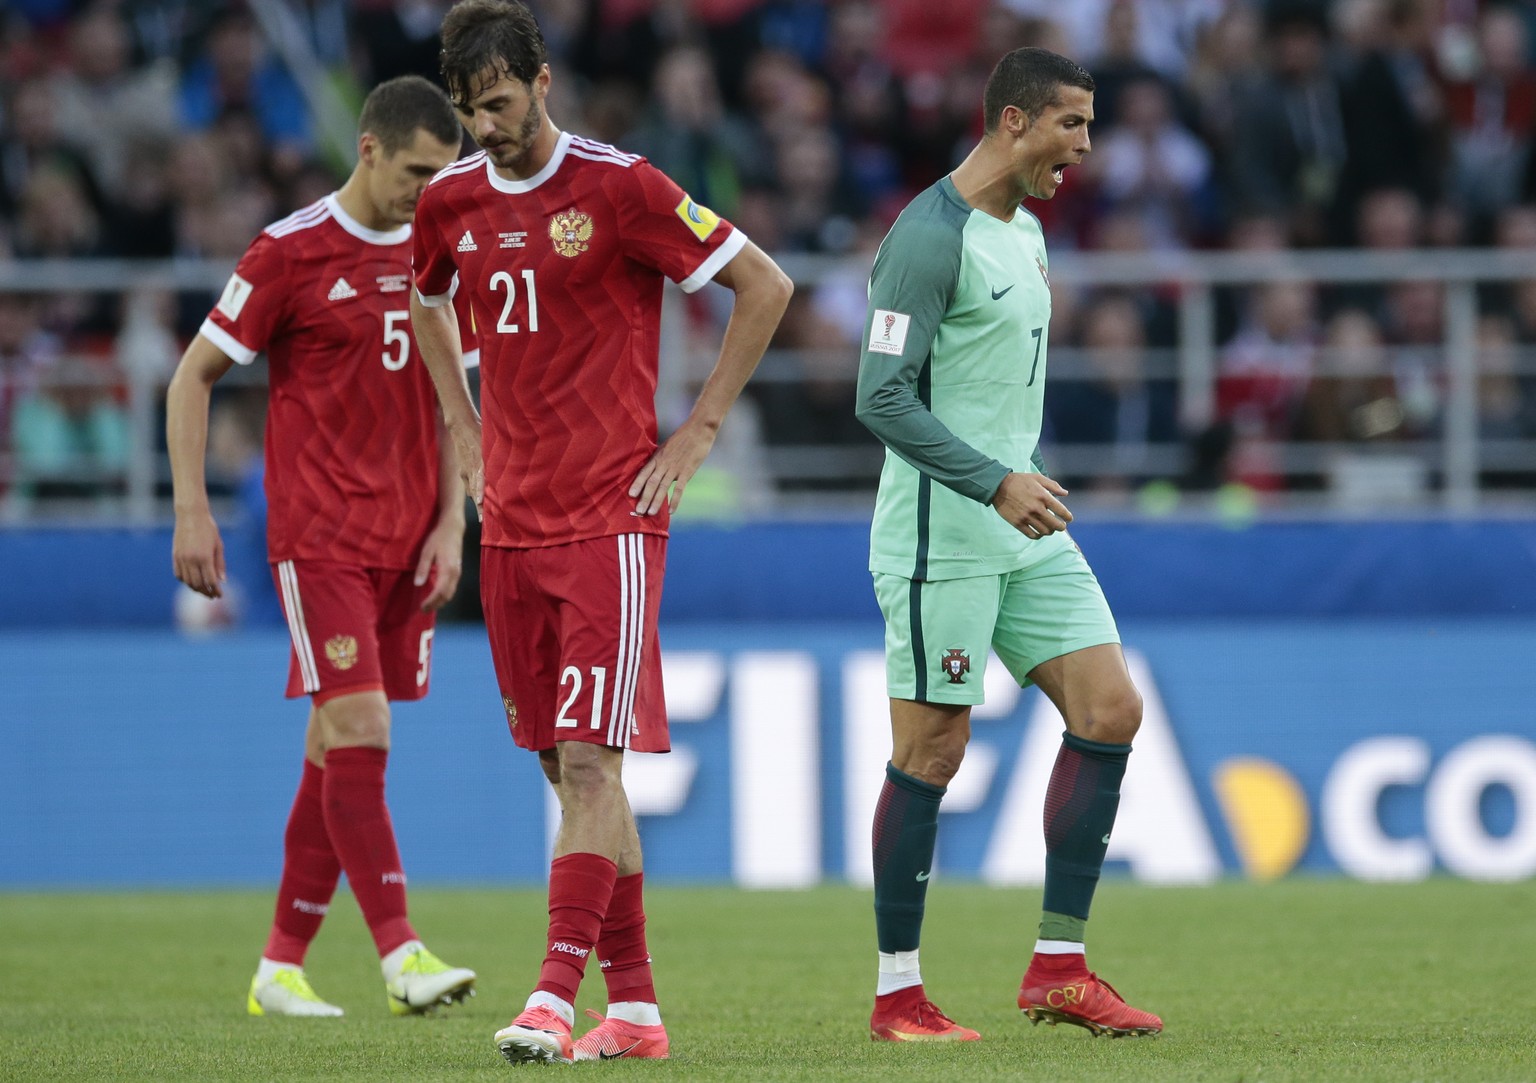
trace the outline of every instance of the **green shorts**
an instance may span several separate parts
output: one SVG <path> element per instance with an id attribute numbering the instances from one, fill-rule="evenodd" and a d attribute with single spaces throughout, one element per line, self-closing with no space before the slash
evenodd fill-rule
<path id="1" fill-rule="evenodd" d="M 1120 642 L 1118 630 L 1097 579 L 1075 543 L 1025 569 L 1002 574 L 923 582 L 881 572 L 873 573 L 875 592 L 886 622 L 886 664 L 888 693 L 891 698 L 950 704 L 978 704 L 984 701 L 983 678 L 990 652 L 995 652 L 1022 687 L 1030 684 L 1028 673 L 1040 663 L 1087 647 Z"/>

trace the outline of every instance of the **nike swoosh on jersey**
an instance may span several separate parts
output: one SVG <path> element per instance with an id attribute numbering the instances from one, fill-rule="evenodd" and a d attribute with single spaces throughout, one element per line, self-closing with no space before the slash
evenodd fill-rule
<path id="1" fill-rule="evenodd" d="M 999 300 L 1015 287 L 1013 283 L 1000 291 L 993 289 L 991 295 L 993 300 Z"/>

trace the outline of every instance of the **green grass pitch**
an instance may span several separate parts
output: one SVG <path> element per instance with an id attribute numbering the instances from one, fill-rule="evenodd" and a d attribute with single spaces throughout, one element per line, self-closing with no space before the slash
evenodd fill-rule
<path id="1" fill-rule="evenodd" d="M 869 894 L 841 886 L 787 894 L 670 886 L 648 892 L 652 952 L 674 1054 L 672 1061 L 511 1067 L 495 1052 L 490 1036 L 518 1010 L 534 979 L 543 944 L 544 896 L 539 890 L 414 890 L 412 920 L 438 955 L 480 971 L 479 996 L 434 1018 L 391 1018 L 372 947 L 351 896 L 341 892 L 306 967 L 319 993 L 348 1010 L 343 1020 L 251 1019 L 244 1014 L 244 993 L 265 935 L 272 898 L 266 891 L 195 893 L 0 894 L 0 1081 L 180 1080 L 473 1081 L 563 1072 L 672 1080 L 1039 1080 L 1043 1081 L 1536 1080 L 1536 884 L 1483 885 L 1447 880 L 1393 886 L 1300 878 L 1268 886 L 1231 882 L 1205 889 L 1157 889 L 1112 879 L 1101 888 L 1090 927 L 1090 961 L 1135 1004 L 1163 1015 L 1167 1029 L 1158 1039 L 1096 1040 L 1080 1028 L 1030 1026 L 1013 1001 L 1037 922 L 1038 892 L 938 882 L 930 893 L 922 961 L 929 993 L 949 1014 L 984 1033 L 983 1042 L 961 1046 L 902 1046 L 870 1043 L 866 1027 L 875 978 Z M 602 981 L 591 973 L 579 1007 L 603 1007 Z"/>

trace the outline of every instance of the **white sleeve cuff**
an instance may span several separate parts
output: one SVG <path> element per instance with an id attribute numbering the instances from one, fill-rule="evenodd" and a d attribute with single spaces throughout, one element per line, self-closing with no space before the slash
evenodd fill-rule
<path id="1" fill-rule="evenodd" d="M 416 289 L 416 295 L 421 304 L 427 308 L 440 308 L 450 303 L 456 293 L 459 283 L 459 275 L 455 272 L 448 289 L 444 294 L 429 296 L 422 294 L 418 286 Z"/>
<path id="2" fill-rule="evenodd" d="M 198 332 L 237 364 L 247 365 L 253 362 L 259 352 L 243 345 L 227 331 L 210 319 L 205 319 Z"/>
<path id="3" fill-rule="evenodd" d="M 462 363 L 465 370 L 479 367 L 480 361 L 480 349 L 476 348 L 462 354 Z"/>
<path id="4" fill-rule="evenodd" d="M 712 280 L 719 270 L 727 263 L 744 247 L 748 240 L 747 236 L 740 230 L 733 227 L 732 232 L 719 247 L 704 260 L 696 270 L 679 284 L 684 292 L 693 293 Z"/>

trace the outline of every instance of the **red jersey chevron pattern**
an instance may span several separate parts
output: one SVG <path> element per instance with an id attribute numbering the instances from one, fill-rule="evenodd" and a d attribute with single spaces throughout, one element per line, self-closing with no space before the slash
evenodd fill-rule
<path id="1" fill-rule="evenodd" d="M 268 355 L 270 388 L 265 447 L 265 486 L 268 502 L 268 560 L 312 559 L 400 569 L 414 567 L 421 545 L 437 516 L 438 468 L 433 385 L 416 352 L 409 321 L 410 225 L 386 233 L 368 229 L 347 215 L 331 195 L 266 228 L 251 244 L 200 333 L 238 363 L 249 364 L 262 351 Z M 461 321 L 461 334 L 473 336 L 467 319 Z"/>
<path id="2" fill-rule="evenodd" d="M 648 161 L 564 132 L 549 163 L 531 179 L 510 182 L 496 173 L 483 153 L 470 156 L 439 173 L 418 203 L 413 267 L 423 303 L 433 305 L 466 291 L 479 317 L 485 480 L 483 544 L 516 548 L 537 547 L 633 532 L 667 534 L 668 515 L 637 519 L 627 489 L 657 445 L 656 392 L 663 277 L 691 292 L 710 280 L 746 243 L 745 236 L 691 199 Z"/>

